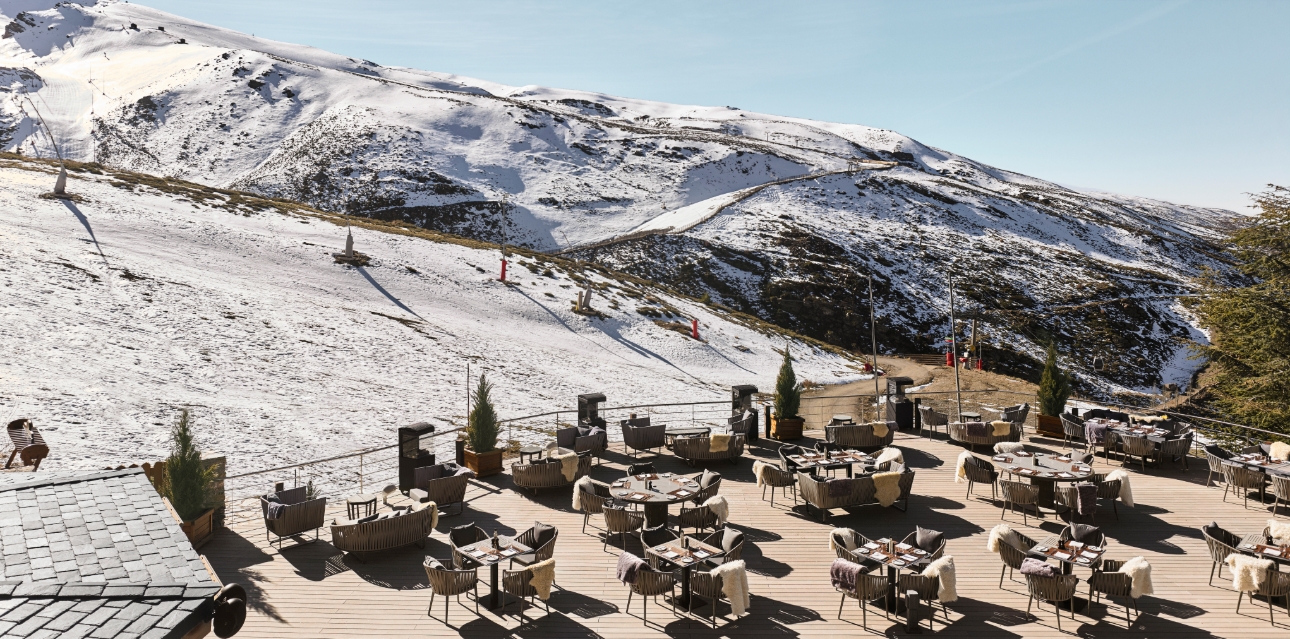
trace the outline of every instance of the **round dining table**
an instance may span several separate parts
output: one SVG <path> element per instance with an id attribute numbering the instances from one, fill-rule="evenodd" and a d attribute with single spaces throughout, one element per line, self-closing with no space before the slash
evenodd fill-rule
<path id="1" fill-rule="evenodd" d="M 699 490 L 699 484 L 690 478 L 670 473 L 629 476 L 610 485 L 611 493 L 617 500 L 641 505 L 645 519 L 645 526 L 651 528 L 668 524 L 668 506 L 692 499 Z"/>
<path id="2" fill-rule="evenodd" d="M 1091 465 L 1073 462 L 1070 458 L 1053 456 L 1042 453 L 1012 453 L 993 456 L 993 462 L 1001 465 L 1001 469 L 1013 476 L 1029 479 L 1031 484 L 1039 488 L 1038 505 L 1056 511 L 1055 494 L 1055 484 L 1088 481 L 1094 474 Z"/>

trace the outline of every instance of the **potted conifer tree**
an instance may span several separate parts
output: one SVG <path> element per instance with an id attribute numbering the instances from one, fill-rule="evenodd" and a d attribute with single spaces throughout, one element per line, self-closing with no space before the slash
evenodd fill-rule
<path id="1" fill-rule="evenodd" d="M 172 431 L 172 449 L 165 466 L 165 495 L 182 522 L 181 527 L 194 547 L 201 547 L 213 534 L 212 520 L 214 509 L 207 507 L 207 494 L 212 481 L 212 471 L 203 465 L 201 453 L 194 440 L 187 409 L 183 409 L 178 423 Z"/>
<path id="2" fill-rule="evenodd" d="M 474 394 L 474 406 L 469 416 L 464 459 L 467 467 L 474 471 L 478 477 L 484 477 L 500 473 L 502 469 L 502 450 L 497 448 L 498 430 L 497 417 L 491 401 L 492 385 L 486 381 L 485 375 L 481 374 L 477 388 Z"/>
<path id="3" fill-rule="evenodd" d="M 792 359 L 788 344 L 786 345 L 783 361 L 777 377 L 774 404 L 775 413 L 771 420 L 771 437 L 782 441 L 802 438 L 804 419 L 798 416 L 802 387 L 797 381 L 792 365 Z"/>
<path id="4" fill-rule="evenodd" d="M 1070 378 L 1057 367 L 1057 350 L 1051 341 L 1047 350 L 1046 361 L 1041 377 L 1037 394 L 1039 413 L 1037 417 L 1038 433 L 1059 437 L 1065 436 L 1059 415 L 1065 410 L 1065 405 L 1071 393 Z"/>

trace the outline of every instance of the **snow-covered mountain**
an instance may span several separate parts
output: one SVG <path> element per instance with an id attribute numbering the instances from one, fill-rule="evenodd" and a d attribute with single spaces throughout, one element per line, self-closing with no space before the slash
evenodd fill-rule
<path id="1" fill-rule="evenodd" d="M 346 230 L 339 218 L 288 204 L 256 200 L 195 185 L 91 167 L 71 171 L 68 189 L 75 201 L 39 197 L 53 185 L 57 165 L 0 156 L 0 277 L 5 293 L 0 315 L 0 404 L 9 418 L 32 417 L 52 446 L 48 468 L 92 468 L 119 464 L 124 450 L 137 462 L 164 457 L 178 406 L 191 406 L 206 448 L 228 454 L 244 471 L 393 443 L 394 426 L 426 420 L 442 428 L 463 424 L 467 362 L 496 385 L 494 400 L 503 419 L 575 407 L 578 393 L 606 392 L 612 405 L 729 400 L 729 385 L 748 383 L 771 389 L 786 343 L 791 343 L 799 376 L 823 383 L 865 379 L 860 366 L 847 355 L 786 337 L 767 324 L 708 307 L 611 272 L 541 255 L 515 256 L 507 285 L 497 280 L 500 254 L 496 249 L 427 239 L 408 230 L 369 223 L 353 227 L 356 248 L 372 260 L 364 268 L 337 264 L 331 254 L 343 249 Z M 591 284 L 593 316 L 572 311 L 574 291 Z M 699 320 L 702 342 L 675 329 Z M 516 430 L 517 440 L 544 437 Z"/>
<path id="2" fill-rule="evenodd" d="M 73 159 L 308 202 L 314 206 L 550 251 L 567 250 L 845 347 L 868 344 L 867 275 L 874 276 L 883 351 L 929 351 L 947 334 L 948 275 L 960 281 L 961 317 L 978 320 L 990 357 L 1014 372 L 1030 373 L 1044 342 L 1056 338 L 1070 354 L 1067 364 L 1082 370 L 1098 355 L 1111 364 L 1095 385 L 1147 389 L 1166 382 L 1185 382 L 1191 368 L 1181 341 L 1200 336 L 1177 301 L 1203 266 L 1227 270 L 1214 242 L 1231 213 L 1135 198 L 1085 193 L 984 165 L 882 129 L 752 113 L 729 107 L 683 106 L 541 87 L 510 87 L 457 76 L 381 65 L 220 29 L 133 4 L 105 0 L 80 4 L 27 0 L 0 0 L 0 91 L 0 148 L 52 158 L 54 141 Z M 35 124 L 38 110 L 53 134 L 53 141 Z"/>

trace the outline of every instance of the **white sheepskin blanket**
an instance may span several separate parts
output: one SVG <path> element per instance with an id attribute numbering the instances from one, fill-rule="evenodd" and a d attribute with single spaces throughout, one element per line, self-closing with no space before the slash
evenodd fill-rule
<path id="1" fill-rule="evenodd" d="M 1154 594 L 1151 576 L 1151 565 L 1144 557 L 1138 556 L 1125 562 L 1118 571 L 1131 577 L 1131 598 L 1136 599 L 1145 594 Z"/>
<path id="2" fill-rule="evenodd" d="M 729 513 L 728 510 L 729 509 L 727 500 L 722 495 L 715 495 L 704 502 L 701 506 L 709 507 L 717 518 L 718 523 L 723 525 L 727 522 Z"/>
<path id="3" fill-rule="evenodd" d="M 764 477 L 765 469 L 771 466 L 765 462 L 760 461 L 756 461 L 753 465 L 752 469 L 757 481 L 757 487 L 764 487 L 767 483 Z"/>
<path id="4" fill-rule="evenodd" d="M 729 601 L 735 616 L 743 615 L 750 606 L 750 596 L 745 562 L 741 560 L 724 563 L 713 570 L 713 574 L 719 576 L 722 582 L 722 591 Z"/>
<path id="5" fill-rule="evenodd" d="M 1270 449 L 1270 457 L 1275 460 L 1279 460 L 1283 461 L 1290 460 L 1290 445 L 1282 442 L 1272 442 Z"/>
<path id="6" fill-rule="evenodd" d="M 965 450 L 957 457 L 955 483 L 963 483 L 966 479 L 965 463 L 974 457 L 970 451 Z"/>
<path id="7" fill-rule="evenodd" d="M 732 435 L 724 433 L 712 433 L 709 438 L 709 453 L 724 452 L 728 450 Z"/>
<path id="8" fill-rule="evenodd" d="M 999 420 L 990 422 L 992 429 L 992 436 L 1005 436 L 1010 434 L 1012 427 L 1012 422 L 1006 421 Z"/>
<path id="9" fill-rule="evenodd" d="M 882 472 L 873 475 L 873 480 L 875 487 L 875 496 L 883 507 L 889 507 L 895 503 L 900 497 L 901 490 L 899 484 L 902 473 L 894 472 Z"/>
<path id="10" fill-rule="evenodd" d="M 549 600 L 552 585 L 554 581 L 555 573 L 555 559 L 548 559 L 543 561 L 532 564 L 529 568 L 533 575 L 529 583 L 536 590 L 538 598 L 544 601 Z"/>
<path id="11" fill-rule="evenodd" d="M 952 556 L 946 555 L 932 562 L 920 575 L 927 577 L 937 577 L 939 581 L 939 586 L 937 599 L 942 603 L 951 603 L 957 600 L 955 564 Z"/>
<path id="12" fill-rule="evenodd" d="M 882 451 L 876 459 L 875 464 L 880 465 L 885 462 L 890 462 L 903 463 L 903 456 L 900 450 L 894 447 L 886 447 Z"/>
<path id="13" fill-rule="evenodd" d="M 1163 415 L 1155 416 L 1148 416 L 1130 415 L 1131 421 L 1139 423 L 1152 424 L 1163 422 L 1168 420 L 1168 417 Z"/>
<path id="14" fill-rule="evenodd" d="M 830 550 L 836 553 L 837 547 L 835 535 L 839 535 L 846 541 L 847 545 L 846 550 L 853 551 L 858 545 L 855 535 L 855 531 L 847 528 L 834 528 L 829 535 L 829 540 Z"/>
<path id="15" fill-rule="evenodd" d="M 1015 532 L 1006 524 L 1001 523 L 992 529 L 988 538 L 987 547 L 989 551 L 998 554 L 1000 542 L 1005 543 L 1015 548 L 1022 549 L 1020 541 Z"/>
<path id="16" fill-rule="evenodd" d="M 588 492 L 592 492 L 593 481 L 590 476 L 584 476 L 574 484 L 572 502 L 572 508 L 576 511 L 582 511 L 582 502 L 581 502 L 584 486 Z"/>
<path id="17" fill-rule="evenodd" d="M 1274 543 L 1278 545 L 1290 545 L 1290 522 L 1283 522 L 1275 520 L 1267 520 L 1269 534 L 1272 538 Z"/>
<path id="18" fill-rule="evenodd" d="M 874 422 L 871 424 L 874 437 L 882 438 L 886 437 L 889 431 L 886 422 Z"/>
<path id="19" fill-rule="evenodd" d="M 994 452 L 997 454 L 1013 454 L 1025 451 L 1025 444 L 1021 442 L 999 442 L 994 445 Z"/>
<path id="20" fill-rule="evenodd" d="M 1233 589 L 1242 592 L 1253 592 L 1258 590 L 1268 571 L 1273 569 L 1273 562 L 1269 559 L 1263 559 L 1237 554 L 1232 554 L 1227 557 L 1226 562 L 1233 575 Z"/>
<path id="21" fill-rule="evenodd" d="M 1121 481 L 1119 496 L 1121 501 L 1126 505 L 1130 507 L 1134 507 L 1133 495 L 1128 473 L 1122 469 L 1117 469 L 1106 476 L 1106 481 L 1117 480 Z"/>
<path id="22" fill-rule="evenodd" d="M 562 473 L 566 481 L 572 481 L 576 478 L 579 463 L 579 459 L 575 451 L 570 453 L 552 455 L 552 458 L 558 460 L 561 464 Z"/>

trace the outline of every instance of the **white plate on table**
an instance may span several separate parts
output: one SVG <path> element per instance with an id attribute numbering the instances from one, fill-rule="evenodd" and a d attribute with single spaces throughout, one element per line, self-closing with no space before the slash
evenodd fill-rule
<path id="1" fill-rule="evenodd" d="M 1038 553 L 1045 553 L 1051 548 L 1048 546 L 1036 546 L 1033 550 Z"/>
<path id="2" fill-rule="evenodd" d="M 663 557 L 669 559 L 673 559 L 679 556 L 678 552 L 672 551 L 668 551 L 662 554 Z"/>
<path id="3" fill-rule="evenodd" d="M 1278 548 L 1265 548 L 1262 553 L 1267 555 L 1280 556 L 1282 551 Z"/>
<path id="4" fill-rule="evenodd" d="M 1081 556 L 1081 557 L 1076 558 L 1076 562 L 1082 564 L 1087 564 L 1091 561 L 1089 559 Z"/>
<path id="5" fill-rule="evenodd" d="M 896 559 L 891 562 L 893 566 L 900 567 L 905 566 L 905 562 L 899 559 Z"/>
<path id="6" fill-rule="evenodd" d="M 1062 560 L 1068 560 L 1073 556 L 1069 553 L 1062 551 L 1060 551 L 1053 554 L 1053 557 Z"/>
<path id="7" fill-rule="evenodd" d="M 694 559 L 690 557 L 686 556 L 679 559 L 679 563 L 686 564 L 693 563 Z"/>
<path id="8" fill-rule="evenodd" d="M 1081 553 L 1081 558 L 1095 559 L 1099 556 L 1098 553 L 1088 552 L 1090 551 L 1085 551 Z"/>
<path id="9" fill-rule="evenodd" d="M 908 550 L 913 547 L 908 544 L 904 543 L 900 543 L 895 546 L 896 550 L 904 551 Z"/>
<path id="10" fill-rule="evenodd" d="M 905 554 L 900 556 L 900 560 L 901 559 L 908 562 L 914 562 L 919 560 L 919 558 L 915 556 L 909 554 Z"/>
<path id="11" fill-rule="evenodd" d="M 706 551 L 702 550 L 694 550 L 694 556 L 699 559 L 704 559 L 712 555 Z"/>
<path id="12" fill-rule="evenodd" d="M 503 557 L 510 557 L 519 553 L 513 549 L 507 549 L 500 552 Z"/>
<path id="13" fill-rule="evenodd" d="M 473 558 L 481 558 L 487 555 L 484 551 L 476 550 L 469 553 Z"/>
<path id="14" fill-rule="evenodd" d="M 863 548 L 867 549 L 872 550 L 879 548 L 879 544 L 871 542 L 864 545 Z"/>

